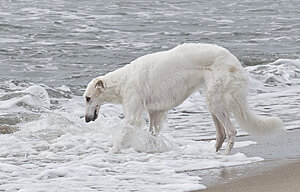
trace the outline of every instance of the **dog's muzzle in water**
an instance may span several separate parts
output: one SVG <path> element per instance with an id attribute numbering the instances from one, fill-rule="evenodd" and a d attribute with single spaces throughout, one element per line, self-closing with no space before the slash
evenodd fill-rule
<path id="1" fill-rule="evenodd" d="M 85 116 L 85 120 L 86 122 L 95 121 L 98 117 L 97 110 L 95 110 L 93 116 L 89 116 L 87 115 Z"/>

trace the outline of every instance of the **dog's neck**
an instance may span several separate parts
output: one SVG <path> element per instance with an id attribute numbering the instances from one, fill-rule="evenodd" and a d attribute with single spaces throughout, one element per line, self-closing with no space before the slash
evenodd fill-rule
<path id="1" fill-rule="evenodd" d="M 123 68 L 121 68 L 117 70 L 109 73 L 104 76 L 103 79 L 106 87 L 104 93 L 106 95 L 105 99 L 106 98 L 105 102 L 110 103 L 122 104 L 121 88 L 125 85 L 124 84 L 126 80 L 128 78 L 120 73 Z"/>

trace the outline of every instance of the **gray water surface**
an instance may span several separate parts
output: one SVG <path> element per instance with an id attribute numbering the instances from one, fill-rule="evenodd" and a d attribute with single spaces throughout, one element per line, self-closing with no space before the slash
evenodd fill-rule
<path id="1" fill-rule="evenodd" d="M 73 87 L 73 93 L 77 95 L 82 94 L 82 90 L 91 78 L 115 69 L 128 63 L 132 60 L 144 54 L 169 49 L 181 43 L 188 42 L 214 43 L 225 47 L 238 57 L 246 65 L 253 65 L 265 63 L 281 58 L 298 58 L 300 53 L 300 1 L 296 0 L 288 1 L 263 1 L 259 0 L 233 1 L 226 0 L 214 1 L 206 0 L 202 1 L 172 0 L 155 1 L 137 0 L 103 0 L 99 1 L 89 0 L 84 1 L 70 0 L 20 0 L 16 1 L 2 0 L 0 4 L 0 80 L 14 80 L 18 82 L 32 82 L 55 86 L 64 84 Z"/>

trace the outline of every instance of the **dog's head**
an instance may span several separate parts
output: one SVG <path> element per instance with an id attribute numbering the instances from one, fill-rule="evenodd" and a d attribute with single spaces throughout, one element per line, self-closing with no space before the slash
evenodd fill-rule
<path id="1" fill-rule="evenodd" d="M 88 85 L 84 94 L 84 96 L 86 104 L 85 117 L 85 121 L 88 122 L 93 121 L 97 119 L 100 108 L 104 101 L 103 98 L 103 93 L 105 89 L 105 85 L 101 77 L 100 77 L 93 79 Z"/>

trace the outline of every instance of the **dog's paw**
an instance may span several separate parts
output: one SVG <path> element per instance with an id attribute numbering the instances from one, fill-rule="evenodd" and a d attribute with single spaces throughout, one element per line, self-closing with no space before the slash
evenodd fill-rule
<path id="1" fill-rule="evenodd" d="M 151 135 L 156 137 L 158 135 L 155 130 L 151 130 L 150 133 Z"/>
<path id="2" fill-rule="evenodd" d="M 120 149 L 117 147 L 113 147 L 109 150 L 108 154 L 115 154 L 120 153 Z"/>

